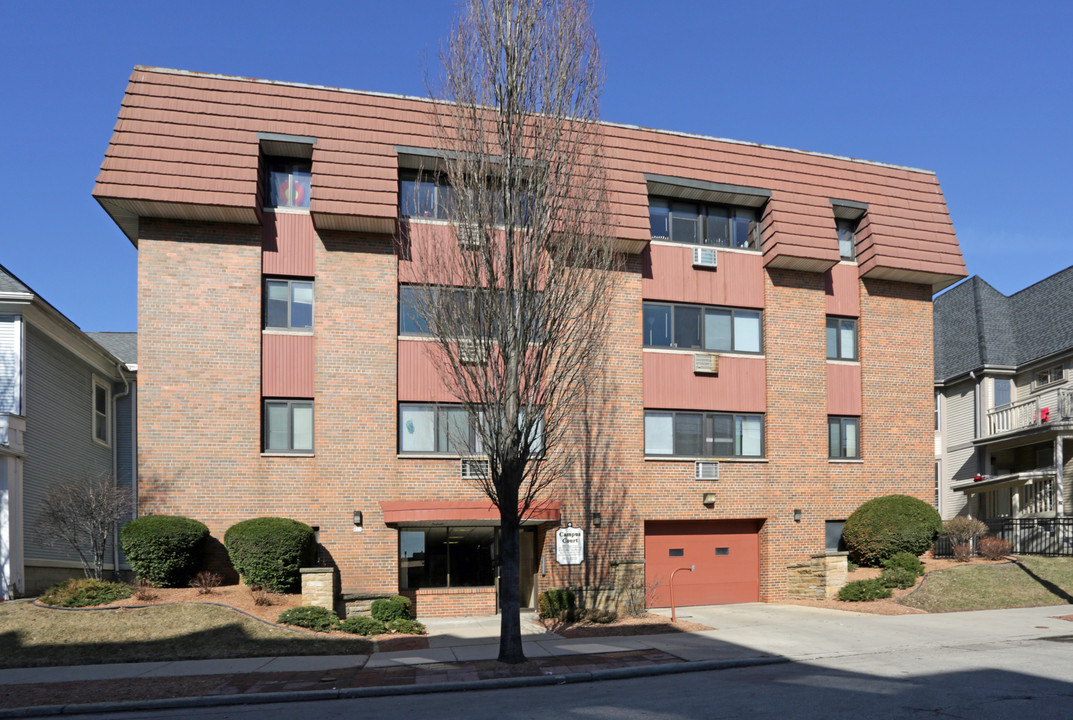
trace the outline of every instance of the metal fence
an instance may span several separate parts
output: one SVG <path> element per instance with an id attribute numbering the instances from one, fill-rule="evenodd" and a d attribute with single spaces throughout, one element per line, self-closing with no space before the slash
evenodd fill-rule
<path id="1" fill-rule="evenodd" d="M 1055 518 L 1004 518 L 985 521 L 989 528 L 989 534 L 1011 542 L 1011 552 L 1015 554 L 1073 556 L 1073 517 L 1057 517 Z M 933 553 L 936 557 L 953 557 L 953 544 L 949 539 L 940 537 L 935 543 Z M 974 552 L 976 544 L 974 540 L 973 546 Z"/>

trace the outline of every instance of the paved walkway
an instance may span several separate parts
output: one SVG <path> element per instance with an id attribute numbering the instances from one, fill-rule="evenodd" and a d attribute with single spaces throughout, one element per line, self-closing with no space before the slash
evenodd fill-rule
<path id="1" fill-rule="evenodd" d="M 982 642 L 1073 635 L 1073 623 L 1056 618 L 1073 614 L 1072 606 L 925 615 L 882 616 L 797 606 L 753 603 L 680 609 L 677 617 L 712 627 L 710 631 L 585 639 L 565 639 L 543 629 L 530 618 L 523 620 L 523 643 L 530 662 L 515 667 L 497 664 L 499 618 L 428 619 L 429 648 L 346 656 L 289 657 L 140 663 L 0 670 L 0 718 L 23 715 L 27 706 L 38 706 L 39 714 L 159 707 L 184 707 L 415 692 L 590 681 L 599 679 L 750 665 L 899 650 L 913 647 L 964 646 Z M 80 705 L 88 701 L 100 703 L 94 707 Z"/>

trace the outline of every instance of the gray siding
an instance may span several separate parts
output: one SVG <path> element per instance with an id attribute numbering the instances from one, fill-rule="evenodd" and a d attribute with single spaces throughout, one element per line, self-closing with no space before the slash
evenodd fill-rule
<path id="1" fill-rule="evenodd" d="M 42 537 L 41 507 L 43 501 L 53 489 L 64 482 L 75 481 L 111 471 L 111 450 L 95 442 L 92 433 L 92 369 L 80 359 L 33 327 L 26 329 L 26 387 L 25 412 L 27 423 L 25 438 L 24 487 L 25 556 L 28 567 L 37 559 L 77 561 L 77 554 L 64 544 L 45 542 Z"/>
<path id="2" fill-rule="evenodd" d="M 970 442 L 974 439 L 975 423 L 975 383 L 966 381 L 946 390 L 946 407 L 944 435 L 947 448 Z"/>

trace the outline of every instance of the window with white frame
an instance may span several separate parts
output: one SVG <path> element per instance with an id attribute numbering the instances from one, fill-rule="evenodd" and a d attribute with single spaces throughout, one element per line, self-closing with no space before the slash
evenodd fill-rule
<path id="1" fill-rule="evenodd" d="M 697 203 L 655 197 L 650 199 L 650 226 L 652 239 L 693 244 L 712 245 L 731 248 L 755 249 L 759 247 L 760 210 L 756 208 L 714 205 Z"/>
<path id="2" fill-rule="evenodd" d="M 858 346 L 857 319 L 847 318 L 828 316 L 826 323 L 826 359 L 841 360 L 858 360 Z"/>
<path id="3" fill-rule="evenodd" d="M 1012 381 L 1008 378 L 993 378 L 993 408 L 1000 408 L 1010 404 L 1012 401 Z"/>
<path id="4" fill-rule="evenodd" d="M 763 457 L 763 414 L 710 413 L 681 411 L 646 410 L 644 418 L 645 424 L 645 454 L 651 456 L 696 457 Z"/>
<path id="5" fill-rule="evenodd" d="M 314 422 L 313 401 L 306 399 L 265 399 L 264 404 L 264 435 L 263 448 L 265 453 L 312 453 L 314 449 Z"/>
<path id="6" fill-rule="evenodd" d="M 110 445 L 111 425 L 111 387 L 103 380 L 94 376 L 93 381 L 92 403 L 93 413 L 93 437 L 96 442 L 105 445 Z"/>
<path id="7" fill-rule="evenodd" d="M 1034 386 L 1038 388 L 1055 383 L 1061 382 L 1064 378 L 1064 366 L 1061 364 L 1053 366 L 1036 371 L 1034 375 Z"/>
<path id="8" fill-rule="evenodd" d="M 644 302 L 643 307 L 644 347 L 663 347 L 758 354 L 762 352 L 762 311 L 753 310 L 651 302 Z"/>
<path id="9" fill-rule="evenodd" d="M 300 330 L 313 329 L 314 294 L 314 281 L 305 280 L 278 278 L 266 278 L 264 282 L 264 329 L 283 329 Z"/>
<path id="10" fill-rule="evenodd" d="M 859 417 L 847 417 L 829 416 L 828 425 L 829 459 L 860 459 Z"/>

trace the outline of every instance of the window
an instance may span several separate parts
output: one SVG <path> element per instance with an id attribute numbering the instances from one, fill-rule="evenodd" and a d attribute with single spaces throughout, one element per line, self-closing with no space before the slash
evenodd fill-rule
<path id="1" fill-rule="evenodd" d="M 427 404 L 407 403 L 399 405 L 399 453 L 459 455 L 478 454 L 484 452 L 476 424 L 470 417 L 464 406 L 452 404 Z M 535 438 L 531 444 L 533 453 L 540 454 L 543 450 L 543 419 L 539 418 L 534 425 Z M 519 429 L 524 421 L 519 418 Z"/>
<path id="2" fill-rule="evenodd" d="M 838 234 L 838 245 L 841 260 L 855 260 L 855 254 L 857 221 L 845 219 L 836 219 L 836 223 Z"/>
<path id="3" fill-rule="evenodd" d="M 264 327 L 274 329 L 313 329 L 313 280 L 266 279 L 264 289 Z"/>
<path id="4" fill-rule="evenodd" d="M 828 552 L 843 552 L 847 550 L 843 536 L 845 520 L 827 520 L 825 523 L 825 550 Z"/>
<path id="5" fill-rule="evenodd" d="M 110 399 L 111 393 L 110 386 L 100 378 L 94 377 L 92 401 L 93 411 L 93 437 L 95 441 L 104 445 L 110 445 L 110 432 L 111 426 Z"/>
<path id="6" fill-rule="evenodd" d="M 993 385 L 994 391 L 993 408 L 999 408 L 1011 404 L 1011 380 L 1008 378 L 993 378 Z"/>
<path id="7" fill-rule="evenodd" d="M 313 436 L 313 400 L 264 400 L 264 451 L 268 453 L 312 453 L 314 449 Z"/>
<path id="8" fill-rule="evenodd" d="M 1036 388 L 1054 383 L 1061 382 L 1064 378 L 1063 365 L 1058 365 L 1035 372 L 1034 384 Z"/>
<path id="9" fill-rule="evenodd" d="M 310 204 L 311 188 L 311 162 L 307 160 L 269 157 L 265 159 L 266 177 L 266 193 L 265 202 L 267 207 L 276 208 L 308 208 Z"/>
<path id="10" fill-rule="evenodd" d="M 935 431 L 941 431 L 941 401 L 942 395 L 940 391 L 935 391 L 934 418 L 934 427 Z"/>
<path id="11" fill-rule="evenodd" d="M 399 531 L 399 586 L 400 590 L 411 589 L 458 587 L 494 587 L 498 529 L 494 527 L 449 526 L 444 527 L 409 528 Z"/>
<path id="12" fill-rule="evenodd" d="M 400 215 L 404 217 L 448 220 L 454 218 L 454 192 L 452 187 L 440 176 L 412 172 L 400 174 Z"/>
<path id="13" fill-rule="evenodd" d="M 662 198 L 651 198 L 650 203 L 650 226 L 652 239 L 685 243 L 714 245 L 724 247 L 757 249 L 759 245 L 759 210 L 755 208 L 722 206 L 692 203 Z"/>
<path id="14" fill-rule="evenodd" d="M 761 311 L 647 302 L 643 304 L 644 343 L 645 347 L 671 347 L 681 349 L 691 349 L 748 353 L 761 353 L 762 347 Z"/>
<path id="15" fill-rule="evenodd" d="M 857 360 L 857 320 L 850 318 L 828 317 L 826 323 L 826 359 L 843 360 Z"/>
<path id="16" fill-rule="evenodd" d="M 833 459 L 860 459 L 859 434 L 859 418 L 853 417 L 843 417 L 829 416 L 828 423 L 829 457 Z"/>
<path id="17" fill-rule="evenodd" d="M 653 456 L 704 457 L 763 457 L 763 415 L 661 411 L 645 411 L 645 454 Z"/>

